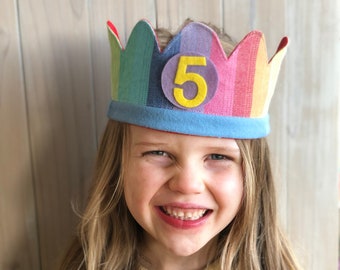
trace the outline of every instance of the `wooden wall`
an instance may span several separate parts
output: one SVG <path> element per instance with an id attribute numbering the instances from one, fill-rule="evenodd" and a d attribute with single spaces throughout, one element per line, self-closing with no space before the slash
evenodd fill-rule
<path id="1" fill-rule="evenodd" d="M 337 187 L 339 106 L 340 76 L 340 1 L 336 0 L 261 0 L 103 0 L 99 1 L 81 0 L 0 0 L 0 269 L 6 270 L 19 269 L 31 270 L 56 268 L 57 261 L 74 231 L 77 218 L 72 209 L 71 202 L 81 209 L 85 198 L 91 174 L 97 144 L 106 121 L 105 115 L 110 96 L 109 55 L 106 27 L 106 19 L 112 20 L 116 25 L 124 42 L 138 18 L 147 18 L 155 25 L 167 27 L 173 30 L 187 17 L 213 23 L 224 29 L 238 41 L 253 28 L 261 29 L 266 35 L 269 54 L 273 54 L 281 37 L 288 34 L 291 41 L 271 108 L 273 133 L 269 137 L 272 148 L 275 173 L 278 177 L 280 216 L 285 229 L 291 238 L 306 269 L 337 269 L 338 239 Z"/>

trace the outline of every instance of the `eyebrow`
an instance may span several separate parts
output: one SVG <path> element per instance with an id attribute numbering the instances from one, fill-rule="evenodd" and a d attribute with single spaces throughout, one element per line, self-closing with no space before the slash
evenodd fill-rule
<path id="1" fill-rule="evenodd" d="M 209 147 L 209 146 L 205 148 L 212 150 L 210 151 L 218 151 L 216 152 L 221 151 L 240 152 L 240 149 L 237 147 L 231 146 L 227 146 L 228 145 L 224 146 L 215 146 Z"/>
<path id="2" fill-rule="evenodd" d="M 223 151 L 235 153 L 235 154 L 240 153 L 240 150 L 238 146 L 232 146 L 225 144 L 224 145 L 212 146 L 206 145 L 208 146 L 202 146 L 203 149 L 206 149 L 212 152 L 219 152 Z M 169 143 L 157 142 L 152 142 L 140 141 L 142 142 L 137 142 L 132 145 L 137 146 L 146 146 L 159 147 L 163 147 L 169 145 Z"/>
<path id="3" fill-rule="evenodd" d="M 132 145 L 139 146 L 164 146 L 169 144 L 167 143 L 160 143 L 162 142 L 156 143 L 152 142 L 148 142 L 140 141 L 142 142 L 137 142 Z"/>

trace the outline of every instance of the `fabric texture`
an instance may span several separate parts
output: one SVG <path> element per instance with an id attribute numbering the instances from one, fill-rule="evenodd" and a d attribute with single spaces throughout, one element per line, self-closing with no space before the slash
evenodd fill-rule
<path id="1" fill-rule="evenodd" d="M 272 97 L 282 61 L 285 55 L 288 42 L 288 38 L 284 37 L 272 59 L 268 61 L 264 35 L 258 31 L 252 31 L 236 46 L 230 55 L 226 56 L 216 33 L 209 27 L 201 23 L 194 22 L 187 25 L 174 37 L 162 52 L 159 48 L 156 35 L 151 25 L 145 20 L 137 22 L 124 49 L 119 40 L 118 32 L 112 23 L 108 21 L 108 30 L 111 49 L 112 65 L 111 69 L 112 89 L 112 100 L 108 112 L 108 117 L 115 120 L 155 129 L 193 135 L 245 139 L 260 138 L 268 135 L 270 130 L 268 111 L 270 101 Z"/>

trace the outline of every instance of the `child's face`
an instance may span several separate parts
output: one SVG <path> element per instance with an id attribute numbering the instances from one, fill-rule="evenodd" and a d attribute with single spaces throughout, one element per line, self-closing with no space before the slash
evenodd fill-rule
<path id="1" fill-rule="evenodd" d="M 240 150 L 235 140 L 174 134 L 135 126 L 131 126 L 131 133 L 130 146 L 124 178 L 124 188 L 125 198 L 129 209 L 134 218 L 145 230 L 148 248 L 155 249 L 155 253 L 165 251 L 177 256 L 190 256 L 201 249 L 233 220 L 238 210 L 243 196 L 243 180 Z"/>

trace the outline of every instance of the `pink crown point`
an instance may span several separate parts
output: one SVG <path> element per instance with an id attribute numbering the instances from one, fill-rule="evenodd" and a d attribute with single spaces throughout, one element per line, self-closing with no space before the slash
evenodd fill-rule
<path id="1" fill-rule="evenodd" d="M 285 36 L 282 40 L 277 51 L 269 62 L 268 59 L 266 45 L 264 35 L 260 32 L 255 30 L 251 32 L 238 44 L 227 58 L 222 57 L 217 47 L 218 56 L 216 62 L 223 62 L 217 66 L 220 79 L 217 93 L 212 101 L 206 106 L 205 111 L 214 114 L 220 114 L 222 110 L 224 115 L 243 117 L 261 117 L 267 114 L 270 101 L 275 87 L 281 63 L 285 54 L 288 43 L 288 40 Z"/>

